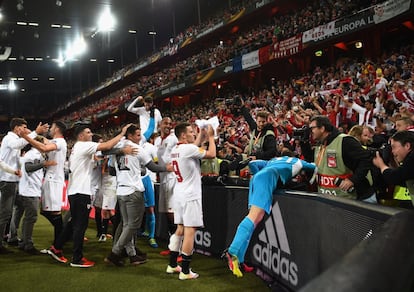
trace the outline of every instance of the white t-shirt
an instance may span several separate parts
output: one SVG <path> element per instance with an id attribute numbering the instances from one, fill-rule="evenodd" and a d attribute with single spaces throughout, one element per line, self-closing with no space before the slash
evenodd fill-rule
<path id="1" fill-rule="evenodd" d="M 148 153 L 152 160 L 152 161 L 156 162 L 158 161 L 157 154 L 157 147 L 154 145 L 148 142 L 147 142 L 142 145 L 142 146 L 147 153 Z M 152 182 L 156 182 L 156 173 L 153 172 L 147 168 L 147 170 L 146 168 L 147 174 L 145 175 L 149 175 L 152 181 Z"/>
<path id="2" fill-rule="evenodd" d="M 144 106 L 141 107 L 133 108 L 129 110 L 132 113 L 136 113 L 139 117 L 139 121 L 140 125 L 141 133 L 145 133 L 148 128 L 149 124 L 150 116 L 150 111 L 147 111 Z M 157 132 L 157 128 L 159 123 L 161 122 L 162 118 L 160 111 L 156 108 L 154 110 L 154 123 L 155 121 L 154 129 L 154 133 Z"/>
<path id="3" fill-rule="evenodd" d="M 171 150 L 177 145 L 178 141 L 178 140 L 174 133 L 170 133 L 166 138 L 162 139 L 160 136 L 156 138 L 154 144 L 157 148 L 158 165 L 162 166 L 166 166 L 167 163 L 171 162 Z M 168 180 L 172 179 L 176 179 L 174 173 L 168 172 L 162 172 L 158 175 L 160 175 L 160 182 L 165 184 Z"/>
<path id="4" fill-rule="evenodd" d="M 172 163 L 177 181 L 174 188 L 174 196 L 175 200 L 182 200 L 189 201 L 199 199 L 201 199 L 202 189 L 200 163 L 200 159 L 204 158 L 206 151 L 202 148 L 200 148 L 193 144 L 179 144 L 173 148 L 171 153 Z"/>
<path id="5" fill-rule="evenodd" d="M 134 148 L 138 148 L 138 155 L 116 155 L 116 161 L 115 165 L 117 173 L 117 196 L 123 196 L 131 194 L 137 191 L 144 192 L 145 189 L 141 177 L 141 166 L 147 165 L 151 160 L 151 158 L 145 150 L 140 146 L 136 144 L 129 140 L 125 139 L 122 146 L 130 145 Z"/>
<path id="6" fill-rule="evenodd" d="M 64 183 L 65 178 L 64 171 L 64 167 L 66 159 L 67 151 L 67 144 L 64 138 L 55 138 L 49 142 L 56 144 L 57 149 L 53 151 L 47 152 L 48 160 L 55 161 L 57 164 L 53 166 L 49 166 L 46 171 L 45 180 L 47 180 L 55 182 Z"/>
<path id="7" fill-rule="evenodd" d="M 81 194 L 92 195 L 91 182 L 92 178 L 93 164 L 91 160 L 93 160 L 93 154 L 97 152 L 98 143 L 89 141 L 77 141 L 73 146 L 71 154 L 69 158 L 69 165 L 70 173 L 69 178 L 68 195 Z"/>
<path id="8" fill-rule="evenodd" d="M 40 163 L 44 161 L 44 159 L 39 151 L 35 148 L 31 148 L 24 156 L 20 158 L 21 168 L 22 175 L 19 182 L 19 195 L 27 197 L 41 197 L 41 189 L 43 176 L 44 172 L 42 168 L 32 172 L 27 172 L 25 168 L 25 163 L 29 162 L 34 164 Z"/>
<path id="9" fill-rule="evenodd" d="M 0 160 L 15 170 L 20 169 L 19 161 L 20 155 L 20 150 L 29 143 L 25 140 L 10 130 L 3 139 L 1 143 L 0 152 Z M 14 174 L 8 173 L 9 172 L 0 171 L 0 181 L 14 182 L 18 182 L 19 177 Z M 34 139 L 38 135 L 33 131 L 28 136 Z"/>

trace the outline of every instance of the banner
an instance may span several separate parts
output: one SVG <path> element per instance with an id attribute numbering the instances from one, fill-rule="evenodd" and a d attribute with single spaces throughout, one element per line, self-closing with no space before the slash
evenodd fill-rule
<path id="1" fill-rule="evenodd" d="M 97 118 L 101 118 L 110 114 L 110 111 L 108 110 L 104 110 L 102 111 L 101 111 L 98 113 L 96 115 Z"/>
<path id="2" fill-rule="evenodd" d="M 271 58 L 270 57 L 271 45 L 266 46 L 259 49 L 259 62 L 260 64 L 264 64 L 268 62 Z"/>
<path id="3" fill-rule="evenodd" d="M 302 49 L 302 37 L 300 34 L 298 35 L 290 38 L 274 44 L 273 49 L 273 58 L 276 59 L 287 57 L 299 53 Z"/>
<path id="4" fill-rule="evenodd" d="M 377 24 L 383 22 L 401 14 L 409 10 L 410 8 L 411 0 L 390 0 L 392 1 L 387 1 L 381 4 L 375 5 L 374 10 L 374 22 Z"/>
<path id="5" fill-rule="evenodd" d="M 311 29 L 304 32 L 303 31 L 302 41 L 303 43 L 314 42 L 320 41 L 325 39 L 334 34 L 335 28 L 335 21 L 333 21 L 328 23 Z"/>
<path id="6" fill-rule="evenodd" d="M 233 67 L 233 72 L 237 72 L 242 71 L 242 57 L 240 56 L 236 56 L 238 57 L 234 57 L 232 61 Z"/>
<path id="7" fill-rule="evenodd" d="M 245 70 L 252 68 L 258 67 L 260 65 L 259 62 L 259 51 L 257 50 L 243 55 L 242 58 L 242 69 Z"/>
<path id="8" fill-rule="evenodd" d="M 350 17 L 345 18 L 322 25 L 304 32 L 303 34 L 302 41 L 303 43 L 316 42 L 324 40 L 333 37 L 344 35 L 358 31 L 369 27 L 375 25 L 374 18 L 374 14 L 373 9 L 369 8 L 362 11 Z M 408 1 L 406 0 L 395 0 L 398 1 Z"/>
<path id="9" fill-rule="evenodd" d="M 172 85 L 166 88 L 162 89 L 160 93 L 161 95 L 168 94 L 174 92 L 178 90 L 186 87 L 186 83 L 184 82 L 181 83 Z"/>
<path id="10" fill-rule="evenodd" d="M 373 26 L 375 24 L 373 18 L 373 11 L 370 9 L 361 12 L 349 18 L 348 18 L 335 22 L 335 29 L 334 36 L 338 36 L 347 34 L 369 27 Z"/>

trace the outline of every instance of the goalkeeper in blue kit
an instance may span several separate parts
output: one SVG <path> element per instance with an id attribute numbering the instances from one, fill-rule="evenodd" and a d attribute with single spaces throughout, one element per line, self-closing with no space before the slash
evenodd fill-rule
<path id="1" fill-rule="evenodd" d="M 265 161 L 266 160 L 254 160 L 249 163 L 250 172 L 254 175 L 250 182 L 248 203 L 249 211 L 248 215 L 242 220 L 238 227 L 230 247 L 225 251 L 223 255 L 227 261 L 229 268 L 235 276 L 239 277 L 243 276 L 242 270 L 248 271 L 248 267 L 244 263 L 244 258 L 252 235 L 256 226 L 262 221 L 265 212 L 270 215 L 273 198 L 273 193 L 276 189 L 279 178 L 284 185 L 302 170 L 314 171 L 314 175 L 316 175 L 316 165 L 294 157 L 284 156 Z"/>

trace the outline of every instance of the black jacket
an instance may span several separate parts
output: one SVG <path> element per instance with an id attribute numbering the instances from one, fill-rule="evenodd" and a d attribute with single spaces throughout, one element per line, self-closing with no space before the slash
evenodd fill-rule
<path id="1" fill-rule="evenodd" d="M 385 170 L 382 174 L 382 176 L 384 179 L 386 184 L 389 185 L 395 185 L 406 186 L 405 182 L 410 179 L 414 179 L 414 151 L 411 151 L 406 157 L 403 162 L 399 167 L 395 168 L 389 168 Z M 414 195 L 414 194 L 410 194 L 410 195 Z"/>
<path id="2" fill-rule="evenodd" d="M 342 149 L 342 158 L 346 166 L 353 171 L 353 175 L 349 178 L 354 184 L 358 199 L 361 200 L 365 199 L 371 196 L 375 191 L 374 187 L 370 184 L 366 176 L 369 170 L 374 168 L 373 167 L 371 156 L 369 151 L 363 148 L 359 141 L 358 141 L 353 137 L 347 136 L 343 138 Z M 338 130 L 334 128 L 334 130 L 327 138 L 327 143 L 329 144 L 340 134 Z"/>
<path id="3" fill-rule="evenodd" d="M 277 153 L 276 142 L 276 137 L 273 135 L 269 135 L 265 137 L 263 143 L 262 148 L 255 153 L 256 159 L 269 160 L 275 157 Z M 248 109 L 242 106 L 241 112 L 249 126 L 251 135 L 258 135 L 257 129 L 257 125 L 250 113 Z M 266 124 L 260 132 L 264 135 L 269 130 L 274 131 L 272 124 Z"/>

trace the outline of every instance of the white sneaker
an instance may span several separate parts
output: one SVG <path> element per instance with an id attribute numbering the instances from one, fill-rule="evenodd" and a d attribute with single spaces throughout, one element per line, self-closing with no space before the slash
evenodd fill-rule
<path id="1" fill-rule="evenodd" d="M 106 234 L 101 234 L 101 235 L 98 240 L 100 242 L 105 242 L 107 239 Z"/>
<path id="2" fill-rule="evenodd" d="M 42 254 L 48 254 L 48 252 L 49 254 L 48 249 L 41 249 L 40 252 Z"/>
<path id="3" fill-rule="evenodd" d="M 172 267 L 169 265 L 168 264 L 166 271 L 166 273 L 171 274 L 177 273 L 181 273 L 182 268 L 180 267 L 182 266 L 177 265 L 176 267 Z"/>
<path id="4" fill-rule="evenodd" d="M 184 280 L 195 279 L 199 277 L 199 274 L 194 272 L 190 269 L 189 274 L 185 274 L 182 272 L 180 272 L 179 277 L 180 280 Z"/>

